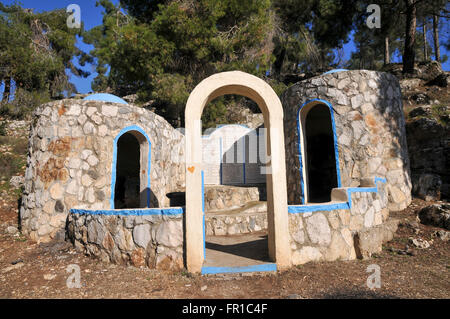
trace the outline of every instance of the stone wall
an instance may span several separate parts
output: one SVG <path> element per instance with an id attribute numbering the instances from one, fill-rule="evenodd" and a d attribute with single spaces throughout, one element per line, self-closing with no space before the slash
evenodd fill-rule
<path id="1" fill-rule="evenodd" d="M 149 268 L 179 270 L 183 268 L 183 214 L 168 214 L 146 215 L 145 212 L 150 210 L 134 211 L 120 212 L 127 215 L 116 215 L 96 214 L 79 212 L 69 214 L 68 221 L 68 237 L 72 242 L 77 250 L 81 251 L 90 256 L 94 256 L 105 262 L 111 262 L 116 264 L 131 265 L 138 267 L 145 266 Z M 137 212 L 144 215 L 131 215 Z"/>
<path id="2" fill-rule="evenodd" d="M 205 216 L 205 231 L 206 235 L 213 235 L 217 236 L 243 234 L 261 231 L 262 230 L 267 230 L 268 225 L 267 214 L 267 202 L 254 202 L 242 208 L 223 212 L 207 213 Z"/>
<path id="3" fill-rule="evenodd" d="M 289 191 L 288 198 L 289 204 L 301 204 L 301 194 L 298 134 L 297 123 L 297 116 L 299 108 L 306 102 L 315 99 L 322 99 L 333 105 L 339 157 L 339 165 L 342 187 L 352 187 L 359 186 L 361 178 L 379 176 L 386 178 L 389 197 L 389 202 L 388 206 L 390 210 L 402 210 L 411 202 L 411 186 L 408 154 L 405 130 L 405 121 L 402 109 L 401 91 L 397 79 L 392 75 L 375 71 L 355 70 L 324 75 L 299 82 L 290 87 L 282 96 L 282 101 L 284 109 L 284 125 L 286 145 L 286 159 L 288 187 Z"/>
<path id="4" fill-rule="evenodd" d="M 247 203 L 251 202 L 266 201 L 266 190 L 265 186 L 245 187 L 222 185 L 213 186 L 208 184 L 205 188 L 205 212 L 224 211 L 245 206 Z"/>
<path id="5" fill-rule="evenodd" d="M 385 191 L 385 184 L 377 182 L 377 192 L 366 188 L 353 189 L 343 188 L 339 190 L 350 194 L 349 202 L 350 209 L 338 209 L 339 205 L 333 210 L 325 207 L 309 212 L 289 214 L 289 226 L 291 238 L 292 261 L 294 265 L 315 261 L 352 260 L 358 258 L 367 258 L 372 254 L 381 251 L 383 242 L 391 240 L 397 225 L 392 226 L 388 220 L 389 212 L 387 208 L 388 201 Z"/>
<path id="6" fill-rule="evenodd" d="M 169 200 L 165 194 L 184 188 L 185 178 L 183 135 L 174 129 L 161 117 L 141 108 L 131 105 L 92 101 L 70 100 L 63 100 L 42 105 L 35 112 L 30 134 L 24 192 L 20 214 L 22 232 L 36 241 L 47 241 L 59 234 L 63 237 L 67 214 L 71 208 L 98 209 L 110 209 L 114 138 L 125 128 L 134 125 L 141 128 L 148 136 L 151 142 L 151 169 L 150 173 L 151 183 L 151 207 L 169 207 Z"/>

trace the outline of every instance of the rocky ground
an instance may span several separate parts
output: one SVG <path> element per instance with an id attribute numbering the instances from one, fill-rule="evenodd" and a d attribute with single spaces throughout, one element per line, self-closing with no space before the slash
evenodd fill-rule
<path id="1" fill-rule="evenodd" d="M 429 206 L 429 202 L 416 199 L 406 210 L 390 215 L 401 220 L 400 226 L 393 240 L 385 245 L 381 253 L 367 260 L 309 263 L 289 270 L 271 274 L 208 276 L 191 275 L 184 272 L 166 272 L 147 269 L 103 264 L 99 261 L 76 252 L 70 244 L 64 242 L 44 244 L 35 244 L 23 237 L 13 228 L 17 223 L 16 207 L 13 202 L 0 207 L 0 298 L 450 298 L 450 244 L 442 228 L 422 224 L 417 221 L 417 212 L 424 206 Z M 372 264 L 379 264 L 381 272 L 381 288 L 372 290 L 367 287 L 367 278 L 372 274 L 367 272 L 367 267 Z M 73 283 L 73 269 L 67 272 L 69 265 L 78 265 L 80 270 L 80 288 L 68 288 L 67 282 Z M 416 244 L 428 248 L 418 248 L 413 243 L 413 239 Z"/>

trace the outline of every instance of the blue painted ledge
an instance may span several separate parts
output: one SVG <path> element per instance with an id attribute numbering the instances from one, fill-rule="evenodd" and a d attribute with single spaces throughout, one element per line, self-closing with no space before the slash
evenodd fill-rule
<path id="1" fill-rule="evenodd" d="M 210 274 L 230 273 L 234 273 L 257 272 L 272 272 L 277 271 L 277 265 L 274 263 L 266 263 L 268 264 L 253 265 L 249 266 L 235 267 L 202 267 L 201 275 L 205 275 Z"/>
<path id="2" fill-rule="evenodd" d="M 180 215 L 184 213 L 185 209 L 184 207 L 178 207 L 174 208 L 152 208 L 138 209 L 104 210 L 99 210 L 77 209 L 71 209 L 70 213 L 74 214 L 87 215 L 107 215 L 130 216 L 135 216 L 158 215 L 162 215 L 169 216 Z"/>
<path id="3" fill-rule="evenodd" d="M 346 202 L 323 204 L 296 205 L 288 205 L 288 212 L 293 214 L 298 213 L 305 213 L 319 211 L 327 211 L 343 209 L 350 209 L 352 206 L 351 193 L 362 192 L 367 192 L 378 193 L 378 187 L 376 186 L 374 187 L 357 187 L 347 188 L 347 195 L 348 201 Z M 377 182 L 385 183 L 387 182 L 385 178 L 375 177 L 374 180 L 374 184 L 377 185 Z"/>
<path id="4" fill-rule="evenodd" d="M 347 202 L 343 202 L 341 203 L 325 204 L 321 204 L 299 205 L 289 205 L 288 208 L 288 213 L 303 213 L 319 211 L 327 211 L 343 209 L 350 209 L 349 203 Z"/>

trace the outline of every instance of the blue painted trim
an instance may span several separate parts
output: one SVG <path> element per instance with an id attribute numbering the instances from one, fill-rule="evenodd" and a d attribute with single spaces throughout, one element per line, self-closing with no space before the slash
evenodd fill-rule
<path id="1" fill-rule="evenodd" d="M 291 214 L 299 213 L 303 213 L 319 211 L 327 211 L 343 209 L 350 209 L 349 203 L 347 202 L 343 202 L 345 203 L 339 203 L 319 205 L 289 205 L 288 208 L 288 213 L 293 213 Z"/>
<path id="2" fill-rule="evenodd" d="M 202 224 L 203 222 L 203 245 L 204 259 L 206 255 L 206 243 L 205 245 L 206 239 L 206 227 L 205 222 L 206 224 L 205 217 L 205 196 L 204 177 L 204 172 L 202 169 L 201 173 L 201 177 L 202 183 L 201 187 L 202 197 L 202 205 L 203 219 Z"/>
<path id="3" fill-rule="evenodd" d="M 301 105 L 297 112 L 297 122 L 298 144 L 298 149 L 300 169 L 300 181 L 302 193 L 301 198 L 302 204 L 306 203 L 304 193 L 305 185 L 305 181 L 303 181 L 303 168 L 301 146 L 303 141 L 301 141 L 300 113 L 303 107 L 311 103 L 316 102 L 324 104 L 329 108 L 332 126 L 333 135 L 334 141 L 334 146 L 336 166 L 337 182 L 337 187 L 342 187 L 341 180 L 339 160 L 339 155 L 335 123 L 334 114 L 332 106 L 328 101 L 320 99 L 313 99 L 307 101 Z"/>
<path id="4" fill-rule="evenodd" d="M 377 182 L 378 182 L 386 183 L 388 181 L 384 178 L 376 177 L 374 179 L 375 186 Z"/>
<path id="5" fill-rule="evenodd" d="M 351 193 L 362 192 L 369 192 L 378 193 L 378 191 L 377 187 L 356 187 L 354 188 L 348 188 L 347 190 L 348 198 L 348 202 L 350 209 L 352 206 Z"/>
<path id="6" fill-rule="evenodd" d="M 169 216 L 180 215 L 184 213 L 185 209 L 184 207 L 179 207 L 175 208 L 152 208 L 138 209 L 106 210 L 99 210 L 77 209 L 70 209 L 70 213 L 74 214 L 85 215 L 106 215 L 129 216 L 136 216 L 159 215 L 164 215 Z"/>
<path id="7" fill-rule="evenodd" d="M 374 187 L 359 187 L 347 188 L 347 196 L 348 200 L 347 202 L 327 204 L 319 204 L 297 205 L 288 205 L 288 213 L 296 214 L 297 213 L 306 213 L 318 211 L 328 211 L 342 209 L 349 209 L 352 207 L 352 203 L 351 194 L 358 192 L 367 192 L 378 193 L 378 186 Z M 374 178 L 375 184 L 378 182 L 386 183 L 386 179 L 377 177 Z"/>
<path id="8" fill-rule="evenodd" d="M 305 196 L 305 190 L 304 192 L 305 187 L 303 179 L 303 164 L 302 160 L 301 143 L 301 137 L 300 118 L 300 114 L 301 108 L 306 104 L 304 104 L 298 109 L 296 118 L 297 122 L 298 143 L 299 164 L 300 183 L 301 189 L 301 203 L 304 204 L 306 203 Z"/>
<path id="9" fill-rule="evenodd" d="M 220 137 L 220 165 L 219 169 L 220 175 L 220 184 L 223 185 L 223 164 L 222 160 L 223 158 L 222 153 L 223 149 L 222 142 L 222 137 Z"/>
<path id="10" fill-rule="evenodd" d="M 268 264 L 253 265 L 249 266 L 235 267 L 202 267 L 201 274 L 204 275 L 211 274 L 230 273 L 234 273 L 257 272 L 272 272 L 277 271 L 277 267 L 275 263 L 266 263 Z"/>
<path id="11" fill-rule="evenodd" d="M 117 157 L 117 144 L 120 137 L 124 134 L 131 131 L 137 131 L 143 135 L 146 139 L 148 143 L 148 153 L 147 176 L 147 183 L 146 187 L 147 193 L 147 207 L 150 207 L 150 198 L 151 176 L 151 142 L 148 136 L 144 130 L 140 127 L 136 125 L 132 125 L 125 128 L 121 130 L 114 140 L 113 147 L 113 155 L 111 185 L 111 189 L 110 208 L 114 210 L 114 203 L 115 189 L 116 179 Z"/>
<path id="12" fill-rule="evenodd" d="M 246 160 L 246 142 L 245 137 L 244 135 L 243 150 L 243 184 L 246 184 L 246 168 L 245 164 Z"/>

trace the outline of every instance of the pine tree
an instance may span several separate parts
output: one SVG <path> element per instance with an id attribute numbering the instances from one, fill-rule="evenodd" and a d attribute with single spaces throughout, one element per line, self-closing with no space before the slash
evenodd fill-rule
<path id="1" fill-rule="evenodd" d="M 218 72 L 238 69 L 259 76 L 264 76 L 272 61 L 271 49 L 267 45 L 271 28 L 270 0 L 263 0 L 259 2 L 231 0 L 224 1 L 210 0 L 188 1 L 161 1 L 157 7 L 148 5 L 149 1 L 130 2 L 123 1 L 126 11 L 120 5 L 115 6 L 108 0 L 103 0 L 98 3 L 103 6 L 105 11 L 102 25 L 92 29 L 84 35 L 85 42 L 93 44 L 95 48 L 90 54 L 97 59 L 99 76 L 95 79 L 93 88 L 97 90 L 109 89 L 120 95 L 137 93 L 141 101 L 154 100 L 159 112 L 169 118 L 174 125 L 181 125 L 184 117 L 182 113 L 190 91 L 204 78 Z M 151 18 L 146 14 L 151 10 Z"/>
<path id="2" fill-rule="evenodd" d="M 2 107 L 13 108 L 19 109 L 25 107 L 32 108 L 46 99 L 62 97 L 64 93 L 70 94 L 75 91 L 73 84 L 69 82 L 66 70 L 71 70 L 74 75 L 86 77 L 88 73 L 75 66 L 72 61 L 74 57 L 79 57 L 81 66 L 90 58 L 76 47 L 76 36 L 81 34 L 81 29 L 69 29 L 66 24 L 67 14 L 64 10 L 56 10 L 39 13 L 34 13 L 32 9 L 25 9 L 17 4 L 6 6 L 0 3 L 0 79 L 6 84 L 2 100 Z M 11 86 L 12 81 L 16 84 L 16 97 L 29 98 L 25 102 L 31 105 L 24 106 L 24 101 L 17 101 L 11 105 L 4 104 L 10 102 Z"/>

